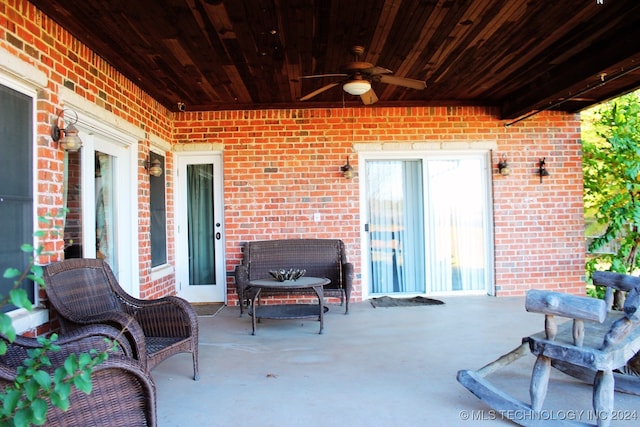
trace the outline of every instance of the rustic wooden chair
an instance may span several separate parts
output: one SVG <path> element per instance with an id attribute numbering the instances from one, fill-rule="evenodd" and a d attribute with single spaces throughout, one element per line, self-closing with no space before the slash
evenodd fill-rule
<path id="1" fill-rule="evenodd" d="M 463 370 L 458 372 L 457 380 L 486 404 L 520 425 L 539 425 L 544 418 L 535 416 L 540 413 L 545 399 L 552 366 L 574 377 L 593 384 L 593 405 L 598 427 L 605 427 L 610 425 L 614 408 L 614 390 L 640 395 L 640 379 L 637 375 L 638 371 L 640 344 L 640 278 L 611 272 L 593 272 L 593 282 L 597 285 L 606 286 L 605 300 L 546 291 L 531 290 L 527 294 L 525 306 L 527 311 L 545 314 L 545 328 L 543 332 L 524 338 L 521 346 L 477 371 Z M 531 405 L 513 398 L 490 383 L 485 377 L 528 353 L 527 349 L 536 357 L 529 390 Z M 610 311 L 614 298 L 614 290 L 618 294 L 627 293 L 622 311 Z M 555 315 L 574 320 L 560 324 L 556 323 Z"/>
<path id="2" fill-rule="evenodd" d="M 123 331 L 131 345 L 135 357 L 149 371 L 168 357 L 182 352 L 191 353 L 193 360 L 194 379 L 199 380 L 198 365 L 198 319 L 193 307 L 185 300 L 175 296 L 170 296 L 152 300 L 140 300 L 129 295 L 121 288 L 108 264 L 98 259 L 71 259 L 50 264 L 44 267 L 45 288 L 50 304 L 57 314 L 63 334 L 72 331 L 82 325 L 93 324 L 107 324 Z"/>
<path id="3" fill-rule="evenodd" d="M 46 353 L 52 365 L 46 369 L 52 374 L 70 354 L 88 353 L 92 348 L 102 352 L 108 347 L 105 338 L 116 341 L 118 345 L 106 361 L 96 366 L 92 372 L 92 391 L 88 395 L 74 387 L 69 397 L 70 406 L 65 412 L 49 403 L 46 426 L 147 426 L 151 427 L 156 426 L 156 392 L 154 383 L 148 372 L 135 360 L 127 356 L 133 352 L 127 341 L 123 338 L 120 331 L 106 325 L 90 325 L 78 329 L 68 335 L 61 336 L 55 343 L 61 347 L 59 351 Z M 7 345 L 7 352 L 0 357 L 0 390 L 15 382 L 18 367 L 22 365 L 28 351 L 40 347 L 37 339 L 18 336 L 11 344 L 4 337 L 0 337 Z"/>

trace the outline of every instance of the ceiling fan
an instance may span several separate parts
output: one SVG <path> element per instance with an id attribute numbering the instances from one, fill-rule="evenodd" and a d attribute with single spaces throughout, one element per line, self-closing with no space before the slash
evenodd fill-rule
<path id="1" fill-rule="evenodd" d="M 379 67 L 367 62 L 359 61 L 360 57 L 364 52 L 364 47 L 360 46 L 354 46 L 350 49 L 354 57 L 353 61 L 344 65 L 340 73 L 302 76 L 303 79 L 330 77 L 343 77 L 343 79 L 328 84 L 300 98 L 301 102 L 312 98 L 332 88 L 342 84 L 343 90 L 352 95 L 359 96 L 365 105 L 369 105 L 378 101 L 378 98 L 371 86 L 371 82 L 380 82 L 415 89 L 422 90 L 426 88 L 426 82 L 418 80 L 394 76 L 392 71 L 382 67 Z"/>

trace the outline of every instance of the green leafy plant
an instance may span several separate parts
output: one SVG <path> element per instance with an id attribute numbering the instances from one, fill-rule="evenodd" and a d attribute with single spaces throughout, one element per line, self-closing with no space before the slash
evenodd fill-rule
<path id="1" fill-rule="evenodd" d="M 640 249 L 640 91 L 625 95 L 600 106 L 584 114 L 583 163 L 585 212 L 593 234 L 598 234 L 588 245 L 589 256 L 586 267 L 588 276 L 595 270 L 606 270 L 628 274 L 636 273 L 640 266 L 638 254 Z M 591 289 L 595 295 L 600 295 L 600 291 Z"/>
<path id="2" fill-rule="evenodd" d="M 57 335 L 53 334 L 49 337 L 37 337 L 40 348 L 30 349 L 23 365 L 17 368 L 15 382 L 0 392 L 0 426 L 19 426 L 44 425 L 49 402 L 64 411 L 70 407 L 69 397 L 73 386 L 89 395 L 92 389 L 91 376 L 93 368 L 107 359 L 110 351 L 117 345 L 113 342 L 108 342 L 107 350 L 100 352 L 92 349 L 89 353 L 71 354 L 66 358 L 63 365 L 58 367 L 51 373 L 52 366 L 47 354 L 51 352 L 59 351 L 60 347 L 56 345 Z M 23 252 L 30 254 L 29 262 L 25 269 L 8 268 L 3 274 L 4 278 L 13 280 L 13 286 L 8 295 L 0 296 L 0 308 L 10 303 L 17 307 L 31 311 L 33 307 L 25 290 L 20 287 L 24 280 L 31 280 L 40 287 L 44 287 L 43 268 L 35 263 L 35 259 L 42 254 L 43 248 L 25 244 L 20 247 Z M 11 318 L 5 313 L 0 313 L 0 332 L 10 342 L 15 341 L 16 335 Z M 5 341 L 0 339 L 0 355 L 5 355 L 8 349 Z M 48 217 L 39 217 L 39 222 L 49 222 Z M 46 233 L 42 231 L 37 231 L 34 236 L 41 237 Z"/>
<path id="3" fill-rule="evenodd" d="M 75 354 L 68 356 L 63 365 L 55 369 L 53 376 L 46 370 L 52 366 L 46 352 L 61 350 L 55 343 L 57 337 L 54 333 L 51 338 L 38 338 L 42 348 L 30 349 L 23 366 L 18 367 L 15 381 L 13 385 L 5 390 L 2 397 L 3 409 L 0 424 L 18 426 L 41 425 L 45 423 L 48 406 L 47 401 L 59 408 L 66 411 L 70 405 L 69 397 L 73 386 L 89 395 L 92 389 L 91 374 L 93 368 L 108 358 L 108 352 L 98 352 L 92 349 L 89 353 Z"/>
<path id="4" fill-rule="evenodd" d="M 15 268 L 8 268 L 3 275 L 4 278 L 13 280 L 14 285 L 9 294 L 0 298 L 0 307 L 3 307 L 10 303 L 19 308 L 23 308 L 29 311 L 33 309 L 32 304 L 25 290 L 19 287 L 24 280 L 30 280 L 42 287 L 45 285 L 42 277 L 42 268 L 34 263 L 34 258 L 32 255 L 28 266 L 22 271 Z M 5 313 L 0 313 L 0 332 L 12 342 L 15 338 L 16 334 L 12 324 L 11 318 Z M 27 253 L 40 255 L 42 251 L 42 247 L 36 248 L 28 244 L 22 244 L 21 250 Z M 0 354 L 5 354 L 7 349 L 5 342 L 0 340 Z"/>

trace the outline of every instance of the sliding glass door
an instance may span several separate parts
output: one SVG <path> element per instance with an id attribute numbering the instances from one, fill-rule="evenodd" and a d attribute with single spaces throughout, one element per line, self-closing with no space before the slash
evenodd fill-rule
<path id="1" fill-rule="evenodd" d="M 491 277 L 490 220 L 488 193 L 487 155 L 483 153 L 471 154 L 422 156 L 406 159 L 378 158 L 364 159 L 364 193 L 363 209 L 366 220 L 364 228 L 367 251 L 362 264 L 368 266 L 365 277 L 369 294 L 376 295 L 409 294 L 492 293 Z"/>

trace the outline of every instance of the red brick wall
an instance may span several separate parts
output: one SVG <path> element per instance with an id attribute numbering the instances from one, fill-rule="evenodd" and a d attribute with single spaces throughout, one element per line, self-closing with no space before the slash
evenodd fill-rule
<path id="1" fill-rule="evenodd" d="M 0 3 L 0 57 L 5 64 L 5 58 L 14 58 L 33 67 L 46 75 L 47 85 L 37 88 L 37 116 L 36 120 L 38 197 L 37 204 L 38 215 L 55 214 L 63 205 L 63 150 L 50 137 L 51 125 L 60 111 L 65 107 L 60 94 L 62 89 L 69 90 L 108 113 L 133 125 L 144 131 L 146 138 L 139 141 L 139 161 L 138 182 L 140 248 L 139 259 L 141 296 L 149 298 L 176 293 L 173 277 L 161 279 L 154 284 L 151 280 L 151 258 L 148 240 L 149 230 L 149 188 L 148 174 L 144 168 L 150 145 L 149 135 L 153 134 L 161 140 L 170 141 L 172 114 L 93 52 L 79 42 L 65 30 L 25 0 L 13 0 Z M 43 265 L 63 258 L 63 239 L 52 233 L 48 237 L 40 239 L 47 253 L 37 260 Z M 171 188 L 171 173 L 166 174 L 167 186 Z M 171 167 L 171 153 L 167 157 L 169 172 Z M 169 244 L 173 245 L 173 234 L 168 235 Z M 173 211 L 168 214 L 168 220 L 172 221 Z"/>
<path id="2" fill-rule="evenodd" d="M 579 117 L 557 113 L 543 113 L 535 117 L 501 131 L 498 154 L 506 154 L 512 171 L 509 176 L 493 175 L 495 242 L 496 287 L 498 295 L 522 295 L 528 288 L 561 289 L 566 292 L 584 293 L 585 242 L 584 237 L 582 159 Z M 550 175 L 541 182 L 537 172 L 538 160 L 546 156 L 546 167 Z M 499 160 L 497 154 L 494 158 L 494 168 Z"/>
<path id="3" fill-rule="evenodd" d="M 494 169 L 500 156 L 505 153 L 513 172 L 508 176 L 493 175 L 493 210 L 495 226 L 495 276 L 497 295 L 521 295 L 528 288 L 560 288 L 572 292 L 583 292 L 584 254 L 579 117 L 547 111 L 510 127 L 496 118 L 497 110 L 479 107 L 345 108 L 306 110 L 302 109 L 278 110 L 195 112 L 172 114 L 28 2 L 17 0 L 0 3 L 0 55 L 26 62 L 46 74 L 47 85 L 38 89 L 37 114 L 38 214 L 43 215 L 62 206 L 63 152 L 49 137 L 51 122 L 63 106 L 59 92 L 64 87 L 109 113 L 143 130 L 146 136 L 139 144 L 138 193 L 141 295 L 145 299 L 176 292 L 172 275 L 153 282 L 150 274 L 148 176 L 143 166 L 151 144 L 151 135 L 172 143 L 221 143 L 224 147 L 224 188 L 227 271 L 231 272 L 240 259 L 240 242 L 252 239 L 298 237 L 339 237 L 346 242 L 349 257 L 360 275 L 358 159 L 353 143 L 382 143 L 398 147 L 420 142 L 440 142 L 446 149 L 459 143 L 494 142 L 498 146 L 492 162 Z M 173 187 L 172 181 L 173 155 L 167 152 L 165 174 L 167 181 L 169 264 L 175 263 Z M 52 236 L 42 242 L 54 255 L 40 257 L 41 264 L 62 258 L 63 239 Z M 546 157 L 550 175 L 541 184 L 535 173 L 537 159 Z M 351 181 L 343 178 L 339 169 L 349 155 L 357 175 Z M 356 280 L 355 300 L 362 294 L 360 280 Z M 315 212 L 321 213 L 322 222 L 313 222 Z M 230 302 L 234 299 L 232 282 L 229 278 Z"/>
<path id="4" fill-rule="evenodd" d="M 274 238 L 339 237 L 345 241 L 350 261 L 355 262 L 356 274 L 360 274 L 359 198 L 358 157 L 353 149 L 354 143 L 384 143 L 387 149 L 406 147 L 408 143 L 440 142 L 443 149 L 460 147 L 460 143 L 496 142 L 498 150 L 492 155 L 495 238 L 495 275 L 497 295 L 522 295 L 527 288 L 559 289 L 579 293 L 584 291 L 584 253 L 581 154 L 578 116 L 559 113 L 544 113 L 509 127 L 495 118 L 496 111 L 488 108 L 472 107 L 379 108 L 363 107 L 307 110 L 229 111 L 186 113 L 176 119 L 174 140 L 178 143 L 216 143 L 224 145 L 224 191 L 227 270 L 231 272 L 241 259 L 240 245 L 243 241 Z M 354 179 L 348 180 L 342 177 L 339 167 L 345 163 L 347 155 L 356 171 Z M 545 157 L 550 175 L 541 183 L 536 173 L 538 159 Z M 497 175 L 497 163 L 505 154 L 513 173 L 508 176 Z M 361 296 L 361 283 L 356 279 L 354 297 Z M 317 223 L 312 220 L 315 212 L 321 213 L 322 221 Z M 230 300 L 235 298 L 231 280 L 229 284 Z"/>

